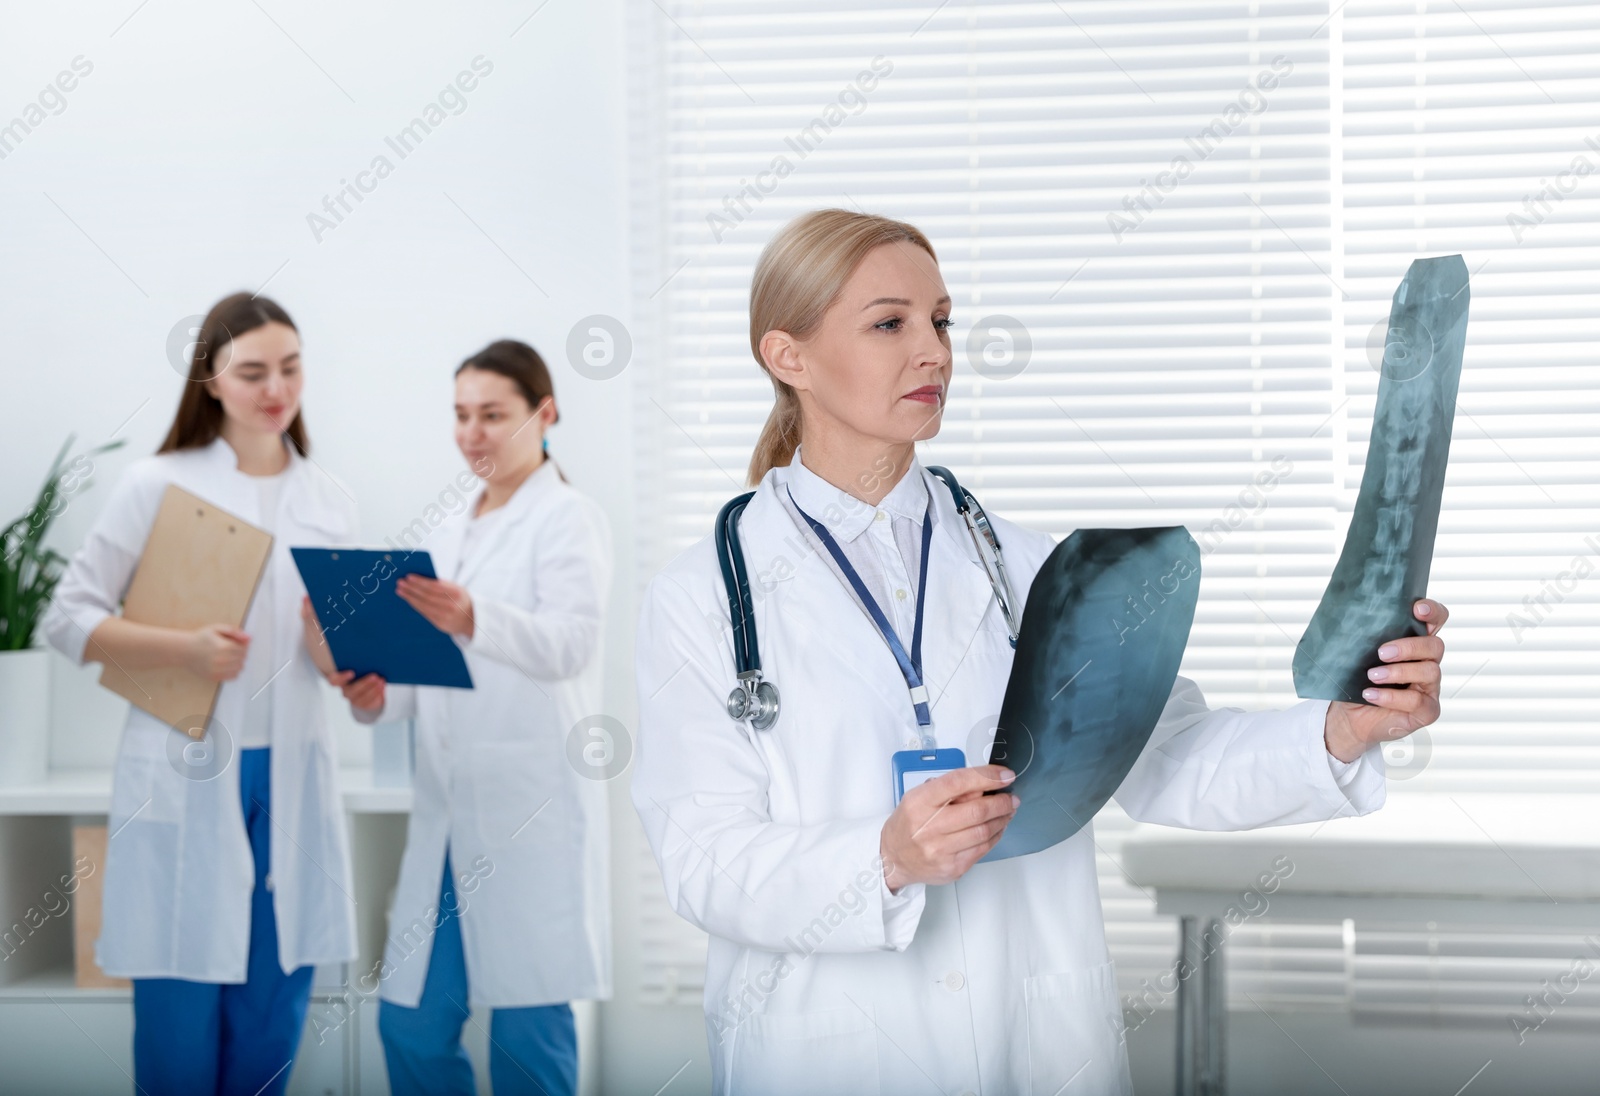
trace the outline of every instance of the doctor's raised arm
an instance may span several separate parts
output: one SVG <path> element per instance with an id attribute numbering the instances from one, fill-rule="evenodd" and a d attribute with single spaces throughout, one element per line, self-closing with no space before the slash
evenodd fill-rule
<path id="1" fill-rule="evenodd" d="M 1230 830 L 1305 822 L 1369 813 L 1385 801 L 1384 761 L 1378 747 L 1438 720 L 1440 665 L 1445 646 L 1436 634 L 1449 616 L 1445 605 L 1423 598 L 1412 607 L 1415 617 L 1426 626 L 1427 635 L 1401 637 L 1384 644 L 1378 653 L 1384 664 L 1368 674 L 1375 685 L 1363 691 L 1368 704 L 1306 699 L 1282 711 L 1210 710 L 1195 682 L 1179 676 L 1150 740 L 1114 797 L 1134 820 L 1205 830 Z M 1404 686 L 1380 689 L 1377 682 Z"/>
<path id="2" fill-rule="evenodd" d="M 675 910 L 709 934 L 704 1011 L 716 1093 L 858 1092 L 862 1077 L 876 1077 L 880 1090 L 1132 1092 L 1098 890 L 1092 824 L 1041 852 L 983 862 L 1017 811 L 1008 770 L 983 762 L 1010 675 L 1022 605 L 1055 539 L 987 513 L 947 469 L 922 465 L 915 445 L 938 434 L 950 389 L 952 305 L 931 241 L 912 224 L 835 208 L 803 214 L 781 229 L 762 251 L 751 280 L 748 330 L 752 357 L 773 383 L 776 401 L 751 460 L 747 490 L 724 506 L 710 534 L 675 557 L 646 587 L 635 646 L 640 732 L 631 794 Z M 1132 816 L 1199 828 L 1244 828 L 1362 813 L 1382 805 L 1384 772 L 1378 746 L 1436 720 L 1444 606 L 1424 599 L 1414 609 L 1429 633 L 1385 643 L 1368 705 L 1306 701 L 1280 713 L 1208 709 L 1197 685 L 1179 677 L 1152 736 L 1117 795 Z"/>

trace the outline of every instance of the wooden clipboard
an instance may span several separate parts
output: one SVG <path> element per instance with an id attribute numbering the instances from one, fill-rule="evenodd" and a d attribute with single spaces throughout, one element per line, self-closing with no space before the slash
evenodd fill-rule
<path id="1" fill-rule="evenodd" d="M 70 882 L 74 889 L 68 891 L 73 920 L 75 983 L 78 988 L 131 988 L 131 983 L 126 979 L 107 976 L 99 967 L 94 957 L 95 944 L 100 934 L 102 922 L 102 887 L 108 842 L 108 831 L 106 825 L 77 825 L 72 828 L 72 876 L 61 875 L 62 889 Z"/>
<path id="2" fill-rule="evenodd" d="M 123 604 L 123 616 L 132 622 L 190 630 L 210 623 L 242 626 L 270 554 L 273 536 L 175 485 L 168 485 Z M 99 683 L 148 713 L 195 738 L 202 737 L 211 716 L 221 684 L 180 667 L 162 667 L 129 673 L 107 660 Z"/>

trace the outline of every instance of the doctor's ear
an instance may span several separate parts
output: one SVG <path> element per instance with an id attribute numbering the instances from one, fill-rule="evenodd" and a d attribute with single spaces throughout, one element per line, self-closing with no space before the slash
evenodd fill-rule
<path id="1" fill-rule="evenodd" d="M 543 398 L 533 412 L 540 420 L 543 426 L 547 428 L 559 422 L 559 413 L 553 393 Z"/>
<path id="2" fill-rule="evenodd" d="M 762 357 L 773 377 L 793 388 L 802 390 L 809 389 L 809 373 L 803 360 L 801 343 L 795 337 L 785 331 L 774 329 L 763 336 L 759 344 Z"/>

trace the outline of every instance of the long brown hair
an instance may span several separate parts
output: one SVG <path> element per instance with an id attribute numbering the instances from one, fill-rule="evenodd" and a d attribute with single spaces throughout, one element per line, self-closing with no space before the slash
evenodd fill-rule
<path id="1" fill-rule="evenodd" d="M 755 360 L 772 380 L 776 401 L 757 442 L 748 469 L 748 484 L 756 485 L 772 467 L 789 464 L 801 440 L 801 407 L 795 389 L 773 376 L 759 349 L 765 333 L 778 329 L 802 340 L 812 335 L 858 265 L 872 249 L 884 243 L 907 242 L 923 248 L 937 263 L 937 255 L 927 237 L 913 225 L 883 217 L 838 209 L 825 209 L 806 213 L 786 224 L 763 249 L 752 276 L 749 313 L 749 339 Z"/>
<path id="2" fill-rule="evenodd" d="M 455 372 L 455 377 L 469 368 L 498 374 L 511 380 L 532 410 L 536 410 L 545 397 L 554 397 L 553 382 L 548 367 L 537 351 L 527 344 L 513 339 L 501 339 L 493 342 L 464 361 Z M 545 458 L 555 463 L 546 437 L 544 444 Z M 564 482 L 569 482 L 560 466 L 556 464 L 557 473 Z M 559 407 L 550 425 L 559 423 Z"/>
<path id="3" fill-rule="evenodd" d="M 201 324 L 187 376 L 189 382 L 185 387 L 175 418 L 157 453 L 205 447 L 219 437 L 225 413 L 221 402 L 206 389 L 204 382 L 214 377 L 215 362 L 222 349 L 239 336 L 274 322 L 286 325 L 298 333 L 298 329 L 285 310 L 275 302 L 267 298 L 240 292 L 223 298 L 214 305 Z M 308 456 L 310 445 L 301 410 L 285 431 L 300 456 Z"/>

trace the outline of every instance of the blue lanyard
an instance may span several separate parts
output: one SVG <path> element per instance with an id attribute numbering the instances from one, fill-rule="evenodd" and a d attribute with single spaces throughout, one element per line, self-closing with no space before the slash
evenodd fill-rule
<path id="1" fill-rule="evenodd" d="M 921 556 L 916 600 L 912 649 L 909 656 L 883 611 L 828 530 L 799 507 L 789 491 L 789 499 L 829 552 L 868 612 L 893 654 L 905 679 L 925 744 L 932 738 L 926 729 L 932 726 L 928 692 L 921 673 L 921 648 L 924 600 L 930 552 L 931 532 L 931 503 L 925 511 L 921 536 Z"/>

